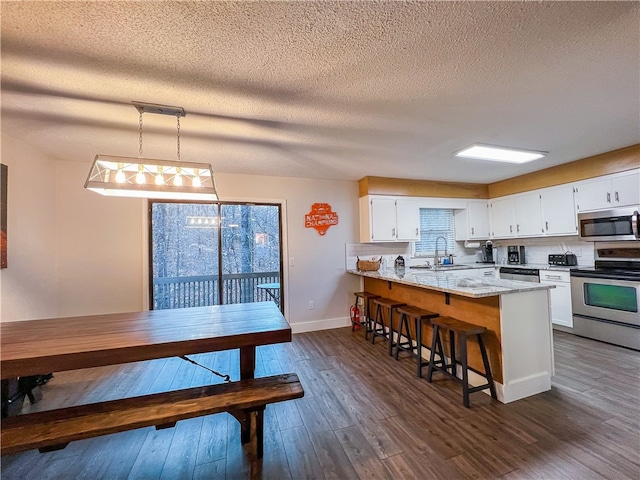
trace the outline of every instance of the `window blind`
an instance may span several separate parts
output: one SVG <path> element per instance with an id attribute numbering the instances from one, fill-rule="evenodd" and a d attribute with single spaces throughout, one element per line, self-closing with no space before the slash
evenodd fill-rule
<path id="1" fill-rule="evenodd" d="M 454 209 L 436 209 L 420 208 L 420 241 L 414 243 L 415 255 L 419 256 L 434 255 L 436 248 L 436 239 L 441 236 L 446 239 L 446 246 L 449 253 L 453 253 L 454 249 L 455 234 L 454 225 Z M 439 253 L 444 254 L 445 243 L 441 238 L 438 243 Z"/>

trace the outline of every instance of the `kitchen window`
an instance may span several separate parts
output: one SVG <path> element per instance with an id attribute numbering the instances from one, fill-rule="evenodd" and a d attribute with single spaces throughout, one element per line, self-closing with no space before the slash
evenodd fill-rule
<path id="1" fill-rule="evenodd" d="M 441 209 L 419 208 L 420 220 L 420 241 L 414 243 L 414 256 L 434 256 L 436 248 L 436 238 L 443 236 L 446 240 L 446 246 L 448 253 L 453 253 L 455 244 L 454 213 L 454 209 Z M 441 238 L 438 243 L 439 253 L 444 254 L 445 243 Z"/>

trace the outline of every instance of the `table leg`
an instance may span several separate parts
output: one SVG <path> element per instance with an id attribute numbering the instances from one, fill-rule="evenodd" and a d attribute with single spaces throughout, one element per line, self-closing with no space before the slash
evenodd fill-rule
<path id="1" fill-rule="evenodd" d="M 256 347 L 253 346 L 240 347 L 240 376 L 242 380 L 254 378 L 255 366 L 255 359 Z M 241 440 L 242 444 L 249 443 L 252 429 L 251 424 L 252 420 L 249 411 L 238 412 L 236 416 L 240 423 L 241 429 Z"/>
<path id="2" fill-rule="evenodd" d="M 253 346 L 240 347 L 240 374 L 241 380 L 254 378 L 255 364 L 255 358 L 256 348 L 257 347 Z"/>
<path id="3" fill-rule="evenodd" d="M 19 388 L 19 382 L 17 378 L 12 378 L 10 379 L 3 379 L 0 386 L 2 405 L 2 418 L 18 415 L 23 406 L 24 395 Z"/>

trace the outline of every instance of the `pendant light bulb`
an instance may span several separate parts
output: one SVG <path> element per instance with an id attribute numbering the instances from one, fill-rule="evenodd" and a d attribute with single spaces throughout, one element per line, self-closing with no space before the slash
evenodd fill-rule
<path id="1" fill-rule="evenodd" d="M 118 183 L 125 183 L 126 181 L 126 177 L 123 169 L 124 167 L 122 163 L 118 163 L 118 167 L 117 172 L 115 177 L 115 181 Z"/>
<path id="2" fill-rule="evenodd" d="M 138 173 L 136 175 L 136 183 L 139 184 L 145 184 L 146 182 L 145 176 L 143 170 L 143 165 L 139 165 Z"/>
<path id="3" fill-rule="evenodd" d="M 201 181 L 199 175 L 199 169 L 195 169 L 194 172 L 194 177 L 192 183 L 193 187 L 199 188 L 200 186 L 201 188 Z"/>
<path id="4" fill-rule="evenodd" d="M 158 173 L 155 177 L 155 184 L 160 186 L 165 184 L 164 180 L 163 173 L 162 175 L 163 170 L 162 166 L 158 166 Z"/>
<path id="5" fill-rule="evenodd" d="M 181 168 L 179 167 L 178 166 L 176 176 L 175 174 L 173 182 L 175 186 L 182 186 L 183 184 L 183 182 L 181 172 Z"/>

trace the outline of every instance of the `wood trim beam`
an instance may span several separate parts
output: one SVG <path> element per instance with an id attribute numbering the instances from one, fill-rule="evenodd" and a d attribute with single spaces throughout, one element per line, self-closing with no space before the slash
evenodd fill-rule
<path id="1" fill-rule="evenodd" d="M 367 176 L 359 181 L 359 197 L 373 194 L 380 195 L 410 196 L 421 197 L 455 198 L 488 199 L 488 190 L 487 185 L 467 183 L 444 182 L 438 181 L 405 179 Z"/>
<path id="2" fill-rule="evenodd" d="M 517 193 L 564 184 L 633 169 L 640 167 L 640 143 L 623 148 L 593 156 L 523 175 L 488 185 L 489 199 Z"/>

